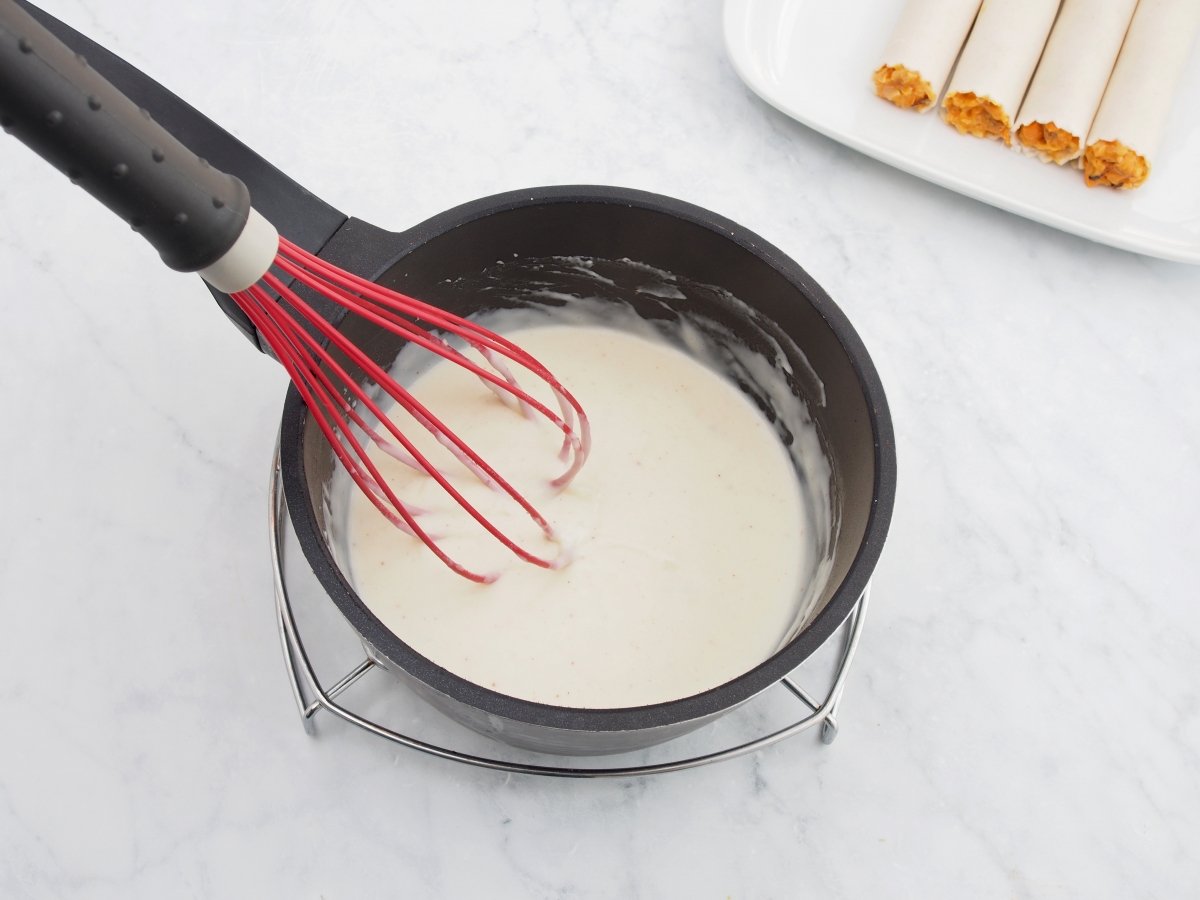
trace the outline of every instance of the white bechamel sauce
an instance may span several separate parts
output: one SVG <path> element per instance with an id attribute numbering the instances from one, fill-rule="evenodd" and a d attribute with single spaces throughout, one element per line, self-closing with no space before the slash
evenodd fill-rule
<path id="1" fill-rule="evenodd" d="M 690 696 L 739 676 L 772 655 L 809 617 L 828 568 L 828 466 L 811 423 L 787 423 L 795 438 L 789 456 L 771 424 L 735 385 L 704 363 L 704 339 L 684 322 L 678 348 L 635 320 L 605 312 L 624 329 L 583 323 L 589 316 L 503 313 L 484 323 L 511 338 L 547 366 L 578 398 L 591 420 L 594 439 L 590 459 L 568 488 L 555 491 L 548 482 L 561 471 L 556 431 L 546 422 L 526 420 L 450 362 L 416 362 L 403 352 L 393 372 L 544 513 L 558 532 L 561 544 L 547 542 L 516 504 L 484 486 L 443 453 L 436 457 L 464 494 L 510 535 L 538 554 L 565 553 L 571 562 L 557 571 L 539 568 L 517 559 L 460 510 L 435 483 L 373 447 L 372 456 L 402 499 L 425 510 L 420 519 L 452 556 L 475 570 L 501 573 L 496 583 L 479 586 L 451 572 L 417 541 L 394 528 L 356 491 L 349 492 L 340 557 L 359 595 L 380 621 L 419 653 L 474 683 L 517 697 L 556 705 L 595 708 L 638 706 Z M 396 423 L 425 449 L 434 443 L 400 412 Z"/>

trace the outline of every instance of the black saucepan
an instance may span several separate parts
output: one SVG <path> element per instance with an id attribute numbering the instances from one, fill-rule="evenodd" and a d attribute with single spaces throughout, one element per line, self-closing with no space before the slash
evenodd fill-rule
<path id="1" fill-rule="evenodd" d="M 773 332 L 797 353 L 792 370 L 812 372 L 814 379 L 795 378 L 793 388 L 807 400 L 832 468 L 833 517 L 837 523 L 831 575 L 808 625 L 767 661 L 728 683 L 695 696 L 644 707 L 600 710 L 559 707 L 512 698 L 466 681 L 425 658 L 384 627 L 357 596 L 333 558 L 322 496 L 333 475 L 334 459 L 294 388 L 288 391 L 281 424 L 282 475 L 289 512 L 307 560 L 332 601 L 361 636 L 369 654 L 438 708 L 471 728 L 517 746 L 549 752 L 587 754 L 625 751 L 662 742 L 711 721 L 771 685 L 810 656 L 842 623 L 866 585 L 879 556 L 891 516 L 896 474 L 894 439 L 884 393 L 869 356 L 849 322 L 824 291 L 791 259 L 740 225 L 691 205 L 650 193 L 610 187 L 545 187 L 502 194 L 465 204 L 397 234 L 344 215 L 297 184 L 187 104 L 115 56 L 39 10 L 26 6 L 30 13 L 185 144 L 248 186 L 255 207 L 294 242 L 339 266 L 466 315 L 495 307 L 496 294 L 450 288 L 494 265 L 497 260 L 574 256 L 636 260 L 673 273 L 688 282 L 720 288 L 665 302 L 685 313 L 696 311 L 722 322 L 749 345 Z M 380 363 L 389 364 L 399 350 L 399 340 L 356 319 L 338 325 Z M 257 346 L 255 330 L 228 298 L 213 290 L 220 307 Z M 723 303 L 725 291 L 752 307 L 752 314 Z"/>

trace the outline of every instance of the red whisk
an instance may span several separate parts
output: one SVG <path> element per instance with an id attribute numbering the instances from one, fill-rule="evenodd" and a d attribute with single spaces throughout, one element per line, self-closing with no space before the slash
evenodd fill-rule
<path id="1" fill-rule="evenodd" d="M 544 568 L 556 568 L 562 560 L 535 555 L 510 538 L 483 515 L 415 445 L 328 349 L 336 349 L 480 480 L 518 504 L 548 539 L 556 539 L 552 527 L 533 505 L 443 422 L 300 297 L 292 285 L 308 288 L 356 315 L 471 372 L 501 397 L 512 398 L 526 415 L 546 417 L 564 435 L 559 456 L 568 466 L 552 483 L 565 487 L 584 463 L 590 444 L 587 418 L 579 404 L 539 362 L 510 341 L 470 321 L 341 270 L 288 241 L 252 207 L 246 185 L 196 156 L 11 0 L 0 0 L 0 124 L 143 234 L 172 269 L 196 272 L 233 299 L 286 369 L 318 427 L 357 486 L 392 523 L 416 537 L 454 571 L 478 583 L 494 580 L 451 559 L 384 479 L 365 449 L 369 442 L 432 477 L 477 523 L 521 559 Z M 557 413 L 522 389 L 508 364 L 513 363 L 548 385 L 558 407 Z M 480 364 L 440 335 L 455 335 L 480 356 Z"/>
<path id="2" fill-rule="evenodd" d="M 255 285 L 230 294 L 270 345 L 301 394 L 313 418 L 352 479 L 386 518 L 416 537 L 454 571 L 479 583 L 493 580 L 495 576 L 475 573 L 449 557 L 417 522 L 414 513 L 399 499 L 377 469 L 351 425 L 356 426 L 384 451 L 431 476 L 479 524 L 521 559 L 544 568 L 558 567 L 561 557 L 546 560 L 524 549 L 490 522 L 417 447 L 303 325 L 307 322 L 365 372 L 375 384 L 483 482 L 511 497 L 550 539 L 556 539 L 552 527 L 530 502 L 424 405 L 320 315 L 279 278 L 268 272 Z M 559 456 L 570 465 L 552 484 L 565 487 L 584 464 L 590 443 L 587 417 L 578 403 L 536 359 L 504 338 L 472 322 L 339 269 L 281 238 L 273 267 L 353 313 L 470 371 L 496 392 L 513 396 L 525 413 L 543 416 L 564 434 Z M 525 391 L 502 360 L 512 361 L 547 383 L 558 403 L 558 414 Z M 421 326 L 420 322 L 461 337 L 492 369 L 480 366 L 441 337 Z M 368 424 L 358 410 L 363 408 L 387 433 Z M 337 385 L 344 385 L 355 402 L 348 401 Z"/>

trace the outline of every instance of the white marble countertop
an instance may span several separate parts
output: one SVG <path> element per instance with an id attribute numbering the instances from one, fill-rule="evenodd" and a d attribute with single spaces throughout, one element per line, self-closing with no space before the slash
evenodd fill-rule
<path id="1" fill-rule="evenodd" d="M 139 238 L 12 140 L 0 141 L 0 258 L 7 321 L 0 337 L 0 492 L 6 508 L 0 529 L 0 897 L 1185 897 L 1200 893 L 1200 722 L 1197 540 L 1200 536 L 1200 269 L 1133 256 L 1035 225 L 901 174 L 819 137 L 758 102 L 736 78 L 722 51 L 719 2 L 373 2 L 137 4 L 124 0 L 45 0 L 48 9 L 158 77 L 334 205 L 396 230 L 467 199 L 535 184 L 605 182 L 675 195 L 740 221 L 793 256 L 832 294 L 858 328 L 884 379 L 897 427 L 900 484 L 892 532 L 875 580 L 875 600 L 841 713 L 841 738 L 828 748 L 808 733 L 751 757 L 661 778 L 576 781 L 497 775 L 402 751 L 331 720 L 306 737 L 286 686 L 273 619 L 265 524 L 266 474 L 286 379 L 220 316 L 198 279 L 166 272 Z"/>

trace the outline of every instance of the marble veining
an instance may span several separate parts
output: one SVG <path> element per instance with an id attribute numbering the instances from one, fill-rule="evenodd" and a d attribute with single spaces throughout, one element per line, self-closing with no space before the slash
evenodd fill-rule
<path id="1" fill-rule="evenodd" d="M 878 364 L 895 416 L 901 469 L 895 519 L 833 747 L 807 734 L 749 758 L 653 780 L 547 781 L 465 769 L 398 750 L 331 722 L 312 740 L 300 729 L 284 679 L 270 605 L 264 485 L 285 376 L 227 324 L 198 280 L 163 270 L 146 244 L 12 140 L 0 141 L 0 265 L 7 299 L 0 341 L 0 545 L 0 722 L 0 897 L 780 897 L 1179 898 L 1200 895 L 1200 702 L 1194 669 L 1200 646 L 1196 542 L 1200 534 L 1200 270 L 1100 247 L 932 187 L 827 141 L 757 101 L 735 76 L 722 51 L 718 0 L 389 4 L 377 0 L 153 5 L 44 0 L 48 9 L 145 68 L 337 207 L 396 230 L 470 198 L 533 184 L 607 182 L 679 196 L 743 223 L 800 261 L 849 314 Z"/>

